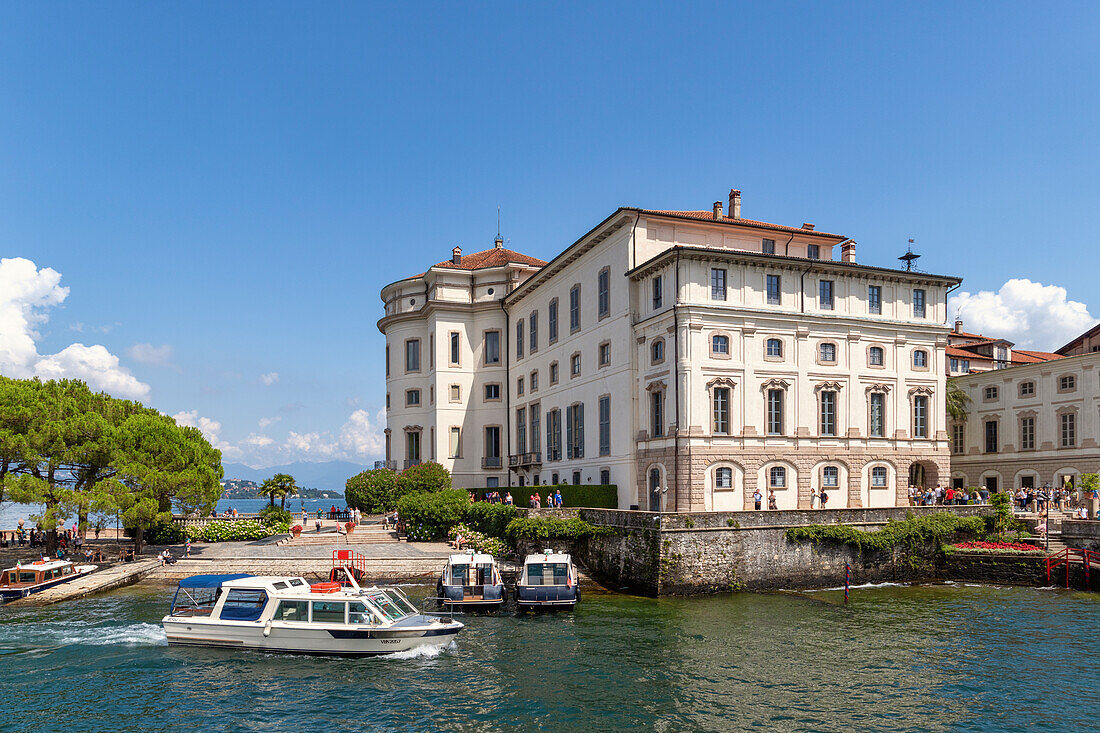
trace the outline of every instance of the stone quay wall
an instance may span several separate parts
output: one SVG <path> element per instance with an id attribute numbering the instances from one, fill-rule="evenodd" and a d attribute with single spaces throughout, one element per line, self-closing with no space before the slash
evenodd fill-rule
<path id="1" fill-rule="evenodd" d="M 789 542 L 785 535 L 787 528 L 817 524 L 845 524 L 871 531 L 882 528 L 890 520 L 904 520 L 907 516 L 949 512 L 962 516 L 984 516 L 994 513 L 990 505 L 855 509 L 721 512 L 660 514 L 654 512 L 590 509 L 530 511 L 528 516 L 578 517 L 591 523 L 616 529 L 615 535 L 570 543 L 556 543 L 555 549 L 570 552 L 594 576 L 612 587 L 626 587 L 651 595 L 714 593 L 733 590 L 772 590 L 842 586 L 846 562 L 851 567 L 853 583 L 929 580 L 938 576 L 934 563 L 939 547 L 920 548 L 919 557 L 903 556 L 901 552 L 860 554 L 855 548 L 831 543 Z M 521 553 L 543 548 L 520 548 Z"/>
<path id="2" fill-rule="evenodd" d="M 1065 519 L 1061 522 L 1063 543 L 1070 547 L 1094 551 L 1100 551 L 1100 521 L 1094 520 L 1078 520 Z"/>

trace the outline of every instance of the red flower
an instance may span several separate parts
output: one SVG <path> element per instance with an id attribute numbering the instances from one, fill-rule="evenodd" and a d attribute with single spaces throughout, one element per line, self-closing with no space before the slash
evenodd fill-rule
<path id="1" fill-rule="evenodd" d="M 1038 551 L 1041 549 L 1033 545 L 1021 543 L 1001 542 L 975 541 L 957 543 L 953 546 L 957 549 L 975 549 L 998 550 L 1033 551 Z"/>

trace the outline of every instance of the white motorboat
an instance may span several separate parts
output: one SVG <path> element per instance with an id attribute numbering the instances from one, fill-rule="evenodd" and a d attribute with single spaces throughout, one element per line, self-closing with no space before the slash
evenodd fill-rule
<path id="1" fill-rule="evenodd" d="M 550 549 L 546 549 L 541 553 L 529 555 L 525 558 L 524 565 L 516 585 L 516 604 L 522 608 L 573 608 L 580 600 L 577 571 L 569 554 L 557 553 Z"/>
<path id="2" fill-rule="evenodd" d="M 399 588 L 387 587 L 361 588 L 349 571 L 344 581 L 309 584 L 304 578 L 239 575 L 200 575 L 181 580 L 169 614 L 161 620 L 170 644 L 342 656 L 370 656 L 405 651 L 421 647 L 443 647 L 455 638 L 464 625 L 449 618 L 422 615 Z"/>
<path id="3" fill-rule="evenodd" d="M 440 605 L 455 608 L 489 608 L 501 606 L 505 600 L 505 587 L 497 563 L 491 554 L 470 552 L 450 555 L 437 584 L 437 593 Z"/>
<path id="4" fill-rule="evenodd" d="M 85 575 L 97 569 L 98 565 L 77 565 L 69 561 L 42 559 L 24 565 L 20 564 L 3 570 L 0 574 L 0 600 L 11 600 L 21 598 L 72 580 L 77 577 Z"/>

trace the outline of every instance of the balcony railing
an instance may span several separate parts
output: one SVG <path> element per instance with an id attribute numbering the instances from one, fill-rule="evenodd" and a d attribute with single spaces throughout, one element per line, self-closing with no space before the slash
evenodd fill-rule
<path id="1" fill-rule="evenodd" d="M 398 462 L 394 460 L 378 460 L 374 462 L 374 469 L 382 469 L 397 470 L 398 466 Z"/>
<path id="2" fill-rule="evenodd" d="M 509 456 L 509 466 L 514 469 L 536 466 L 540 466 L 542 462 L 542 453 L 537 452 L 527 452 L 519 454 L 513 454 Z"/>
<path id="3" fill-rule="evenodd" d="M 482 469 L 498 469 L 502 468 L 502 459 L 499 455 L 494 457 L 482 457 Z"/>
<path id="4" fill-rule="evenodd" d="M 404 470 L 421 464 L 423 462 L 419 459 L 406 459 L 404 462 Z"/>

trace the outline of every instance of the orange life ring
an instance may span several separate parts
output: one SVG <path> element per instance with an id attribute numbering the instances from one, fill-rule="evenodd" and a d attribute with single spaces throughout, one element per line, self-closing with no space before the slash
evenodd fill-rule
<path id="1" fill-rule="evenodd" d="M 310 588 L 312 592 L 321 593 L 335 593 L 340 591 L 342 587 L 339 582 L 323 582 L 321 583 L 311 584 Z"/>

